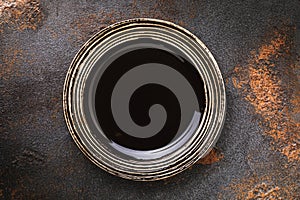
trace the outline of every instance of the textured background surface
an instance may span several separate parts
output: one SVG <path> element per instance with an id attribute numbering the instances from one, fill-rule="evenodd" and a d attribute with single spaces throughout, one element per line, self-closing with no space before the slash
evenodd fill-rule
<path id="1" fill-rule="evenodd" d="M 244 1 L 240 3 L 232 1 L 108 1 L 38 1 L 32 0 L 6 1 L 0 0 L 0 7 L 0 199 L 59 199 L 232 199 L 268 199 L 272 197 L 276 199 L 300 199 L 300 66 L 299 62 L 300 36 L 300 1 Z M 72 59 L 83 43 L 91 36 L 105 26 L 114 22 L 134 17 L 148 17 L 164 19 L 174 22 L 190 30 L 206 44 L 218 62 L 226 84 L 228 104 L 227 119 L 221 136 L 213 152 L 190 169 L 172 178 L 162 181 L 146 183 L 128 181 L 110 175 L 95 166 L 78 149 L 69 134 L 63 118 L 62 105 L 62 92 L 65 75 Z"/>

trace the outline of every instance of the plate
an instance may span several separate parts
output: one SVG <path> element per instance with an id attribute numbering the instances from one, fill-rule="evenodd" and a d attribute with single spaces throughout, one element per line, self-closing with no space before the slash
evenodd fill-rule
<path id="1" fill-rule="evenodd" d="M 214 58 L 206 46 L 194 35 L 185 29 L 170 22 L 154 19 L 137 18 L 116 23 L 100 31 L 84 44 L 73 60 L 67 73 L 63 93 L 63 104 L 65 119 L 70 133 L 80 150 L 95 164 L 106 171 L 114 175 L 131 180 L 148 181 L 163 179 L 174 175 L 188 168 L 208 153 L 215 144 L 221 132 L 224 122 L 226 107 L 226 100 L 225 89 L 222 76 Z"/>

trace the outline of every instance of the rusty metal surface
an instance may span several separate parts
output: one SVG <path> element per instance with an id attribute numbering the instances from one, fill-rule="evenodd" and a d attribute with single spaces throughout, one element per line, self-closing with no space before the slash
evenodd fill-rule
<path id="1" fill-rule="evenodd" d="M 232 1 L 65 1 L 52 1 L 18 0 L 0 1 L 0 151 L 0 199 L 59 199 L 197 199 L 281 199 L 300 199 L 300 114 L 300 66 L 299 62 L 300 36 L 300 1 L 245 1 L 240 3 Z M 84 157 L 71 138 L 64 121 L 62 109 L 62 90 L 66 73 L 72 59 L 83 43 L 91 36 L 105 26 L 114 22 L 134 17 L 150 17 L 168 20 L 176 23 L 191 31 L 205 43 L 216 59 L 225 79 L 228 103 L 227 116 L 224 129 L 215 149 L 205 158 L 188 170 L 168 180 L 148 183 L 133 182 L 115 177 L 101 170 Z"/>

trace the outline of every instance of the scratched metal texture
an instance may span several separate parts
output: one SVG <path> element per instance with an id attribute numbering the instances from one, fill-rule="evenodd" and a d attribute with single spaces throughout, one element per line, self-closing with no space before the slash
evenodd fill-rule
<path id="1" fill-rule="evenodd" d="M 286 112 L 284 108 L 294 110 L 292 125 L 287 119 L 287 127 L 294 136 L 298 134 L 300 121 L 299 110 L 299 78 L 300 2 L 296 0 L 292 1 L 205 1 L 108 1 L 33 1 L 27 0 L 13 5 L 0 1 L 0 96 L 0 199 L 260 199 L 272 198 L 277 199 L 300 199 L 300 174 L 298 149 L 300 140 L 287 141 L 283 139 L 274 139 L 268 129 L 274 129 L 274 126 L 266 125 L 269 121 L 273 122 L 268 113 Z M 104 27 L 114 22 L 135 17 L 146 17 L 164 19 L 174 22 L 191 31 L 205 43 L 216 59 L 225 80 L 228 104 L 226 122 L 220 138 L 216 145 L 217 150 L 222 156 L 215 162 L 197 164 L 179 175 L 166 180 L 154 182 L 135 182 L 112 176 L 94 165 L 80 152 L 69 134 L 64 120 L 62 108 L 62 93 L 65 76 L 73 57 L 86 40 Z M 270 67 L 268 63 L 274 63 L 276 73 L 271 75 L 279 85 L 284 104 L 278 112 L 262 111 L 258 101 L 249 100 L 248 96 L 258 95 L 258 91 L 249 84 L 243 84 L 239 74 L 259 65 Z M 267 63 L 262 64 L 252 61 L 261 53 L 270 55 L 262 60 Z M 288 157 L 283 149 L 287 145 L 291 145 L 296 153 Z M 276 48 L 276 36 L 289 43 Z M 274 102 L 265 100 L 266 106 L 273 106 Z M 281 118 L 274 121 L 281 126 Z M 263 48 L 272 49 L 264 52 Z M 275 128 L 276 134 L 280 130 Z"/>

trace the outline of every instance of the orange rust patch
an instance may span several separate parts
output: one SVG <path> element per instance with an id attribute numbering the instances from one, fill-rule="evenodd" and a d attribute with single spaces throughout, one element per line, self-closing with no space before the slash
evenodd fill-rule
<path id="1" fill-rule="evenodd" d="M 10 28 L 15 29 L 22 31 L 22 30 L 29 29 L 36 30 L 38 26 L 41 22 L 43 18 L 43 15 L 40 8 L 40 4 L 39 0 L 9 0 L 3 1 L 5 0 L 0 0 L 0 32 L 4 31 L 3 30 L 4 25 L 6 25 Z"/>
<path id="2" fill-rule="evenodd" d="M 246 100 L 252 104 L 256 113 L 261 117 L 260 126 L 264 129 L 264 133 L 274 139 L 273 140 L 272 145 L 277 150 L 287 157 L 289 162 L 296 161 L 300 161 L 300 122 L 299 118 L 293 117 L 300 109 L 300 105 L 299 101 L 300 97 L 300 93 L 299 80 L 295 82 L 283 79 L 276 66 L 282 63 L 287 64 L 286 68 L 290 76 L 296 76 L 290 72 L 295 68 L 290 62 L 290 58 L 288 54 L 290 53 L 290 46 L 287 41 L 287 34 L 285 29 L 280 31 L 275 31 L 271 40 L 266 44 L 261 46 L 258 51 L 251 52 L 252 57 L 248 62 L 247 66 L 242 67 L 237 65 L 234 70 L 236 73 L 235 77 L 232 77 L 232 82 L 235 88 L 241 90 Z M 291 95 L 287 93 L 292 93 Z"/>
<path id="3" fill-rule="evenodd" d="M 271 186 L 263 182 L 263 183 L 256 185 L 254 189 L 251 189 L 251 190 L 247 192 L 247 196 L 246 199 L 249 200 L 254 200 L 259 198 L 262 199 L 278 199 L 283 197 L 280 197 L 280 188 L 276 186 Z"/>
<path id="4" fill-rule="evenodd" d="M 300 113 L 300 90 L 298 90 L 294 95 L 290 102 L 292 102 L 290 103 L 294 106 L 292 110 L 291 111 L 292 115 L 293 113 L 293 117 L 294 119 L 292 120 L 299 120 L 300 116 L 299 117 Z"/>
<path id="5" fill-rule="evenodd" d="M 297 165 L 293 165 L 292 163 L 286 164 L 280 160 L 275 163 L 263 162 L 257 160 L 256 157 L 259 152 L 259 148 L 249 153 L 246 158 L 249 166 L 251 170 L 247 172 L 245 176 L 241 178 L 231 180 L 231 183 L 222 188 L 222 192 L 218 194 L 219 199 L 227 199 L 230 195 L 230 199 L 245 200 L 251 200 L 262 199 L 260 200 L 285 199 L 290 200 L 299 199 L 299 182 L 300 174 Z"/>
<path id="6" fill-rule="evenodd" d="M 209 154 L 205 156 L 206 157 L 200 159 L 197 163 L 197 164 L 208 165 L 215 163 L 219 161 L 224 158 L 224 156 L 218 149 L 214 148 L 209 152 Z"/>
<path id="7" fill-rule="evenodd" d="M 234 199 L 242 200 L 243 199 L 250 200 L 254 200 L 258 199 L 262 200 L 283 199 L 295 199 L 296 195 L 297 195 L 293 189 L 298 186 L 290 180 L 287 183 L 281 184 L 278 187 L 276 180 L 274 183 L 273 178 L 276 174 L 260 177 L 255 175 L 250 177 L 247 177 L 239 181 L 235 180 L 234 183 L 230 184 L 228 187 L 224 188 L 223 187 L 224 191 L 229 191 L 234 194 Z M 220 194 L 218 199 L 222 199 L 222 194 Z M 281 183 L 284 180 L 280 180 Z"/>
<path id="8" fill-rule="evenodd" d="M 241 89 L 241 85 L 242 84 L 238 83 L 238 81 L 236 77 L 232 77 L 232 82 L 235 88 Z M 226 79 L 227 81 L 229 80 L 227 79 Z"/>

